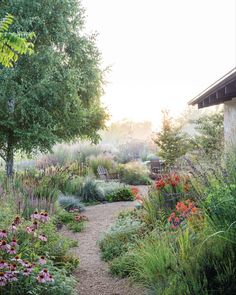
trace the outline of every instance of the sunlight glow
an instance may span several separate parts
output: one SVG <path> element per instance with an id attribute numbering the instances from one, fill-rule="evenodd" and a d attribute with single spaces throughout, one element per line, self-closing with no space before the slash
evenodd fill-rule
<path id="1" fill-rule="evenodd" d="M 142 0 L 83 0 L 82 2 L 87 11 L 87 29 L 90 33 L 95 31 L 99 32 L 98 45 L 103 55 L 103 61 L 104 67 L 111 65 L 111 71 L 107 77 L 108 83 L 105 88 L 106 93 L 102 99 L 112 115 L 112 121 L 124 118 L 129 118 L 137 121 L 150 120 L 155 124 L 160 124 L 160 109 L 169 108 L 174 115 L 184 110 L 187 106 L 187 102 L 236 65 L 235 24 L 236 9 L 234 0 L 150 0 L 146 1 Z"/>

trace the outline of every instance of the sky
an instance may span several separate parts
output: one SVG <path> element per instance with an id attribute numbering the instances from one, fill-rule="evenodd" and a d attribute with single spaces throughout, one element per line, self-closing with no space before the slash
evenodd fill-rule
<path id="1" fill-rule="evenodd" d="M 124 0 L 81 0 L 86 10 L 87 20 L 86 29 L 88 33 L 98 32 L 97 45 L 102 53 L 103 59 L 102 64 L 104 68 L 110 65 L 111 69 L 106 78 L 105 94 L 102 98 L 102 102 L 107 107 L 113 121 L 128 119 L 136 121 L 143 121 L 148 120 L 153 122 L 155 127 L 161 124 L 161 109 L 168 109 L 176 116 L 186 109 L 188 102 L 207 87 L 236 66 L 236 0 Z"/>

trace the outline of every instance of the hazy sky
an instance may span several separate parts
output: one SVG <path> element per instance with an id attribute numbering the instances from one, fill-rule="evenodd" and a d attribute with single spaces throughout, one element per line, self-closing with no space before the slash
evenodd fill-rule
<path id="1" fill-rule="evenodd" d="M 186 107 L 187 102 L 217 79 L 236 66 L 236 0 L 106 0 L 82 0 L 87 16 L 87 28 L 89 32 L 95 31 L 99 33 L 97 44 L 103 55 L 103 67 L 111 65 L 111 70 L 106 79 L 110 82 L 105 88 L 106 93 L 102 99 L 112 116 L 112 121 L 127 118 L 140 121 L 151 120 L 156 126 L 160 120 L 160 109 L 165 108 L 170 108 L 174 114 L 180 112 Z"/>

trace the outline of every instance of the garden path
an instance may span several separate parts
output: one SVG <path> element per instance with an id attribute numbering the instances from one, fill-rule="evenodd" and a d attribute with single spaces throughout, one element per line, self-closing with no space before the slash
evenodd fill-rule
<path id="1" fill-rule="evenodd" d="M 127 279 L 118 279 L 111 276 L 108 272 L 108 264 L 100 260 L 100 253 L 98 245 L 98 241 L 102 233 L 105 232 L 114 221 L 119 212 L 125 209 L 134 208 L 134 202 L 118 202 L 116 203 L 111 203 L 103 204 L 87 207 L 85 214 L 89 219 L 85 229 L 80 233 L 75 234 L 65 232 L 72 238 L 78 240 L 79 244 L 79 247 L 74 249 L 76 255 L 78 255 L 80 259 L 80 265 L 76 275 L 79 281 L 77 288 L 79 295 L 143 295 L 144 291 L 140 288 L 131 284 L 131 282 Z M 145 194 L 147 193 L 147 187 L 143 186 L 140 189 L 140 193 Z"/>

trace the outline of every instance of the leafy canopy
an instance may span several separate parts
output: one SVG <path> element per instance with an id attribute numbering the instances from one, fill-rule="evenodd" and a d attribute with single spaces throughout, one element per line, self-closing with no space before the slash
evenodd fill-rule
<path id="1" fill-rule="evenodd" d="M 0 22 L 0 64 L 6 67 L 13 67 L 13 63 L 17 61 L 19 57 L 19 54 L 33 53 L 33 44 L 31 43 L 26 40 L 32 38 L 34 34 L 33 33 L 29 34 L 19 34 L 9 32 L 9 28 L 10 26 L 13 22 L 13 16 L 9 14 L 7 14 Z"/>
<path id="2" fill-rule="evenodd" d="M 194 123 L 196 124 L 195 127 L 198 132 L 194 139 L 195 143 L 197 147 L 202 149 L 208 156 L 212 156 L 214 155 L 222 152 L 224 147 L 224 124 L 223 126 L 224 119 L 223 121 L 224 116 L 222 111 L 218 112 L 216 112 L 211 114 L 207 114 L 202 116 L 197 120 Z"/>
<path id="3" fill-rule="evenodd" d="M 98 140 L 98 130 L 104 127 L 107 114 L 99 99 L 103 93 L 104 73 L 100 66 L 101 56 L 96 46 L 96 36 L 84 34 L 84 10 L 78 0 L 56 0 L 52 1 L 4 0 L 0 2 L 0 19 L 8 13 L 14 15 L 15 20 L 12 26 L 13 30 L 17 32 L 31 31 L 35 33 L 34 44 L 34 54 L 21 56 L 13 69 L 0 68 L 0 141 L 1 155 L 7 157 L 10 149 L 24 151 L 28 153 L 37 150 L 45 151 L 49 149 L 57 142 L 74 140 L 79 137 Z M 7 30 L 7 24 L 3 25 Z"/>
<path id="4" fill-rule="evenodd" d="M 162 127 L 161 131 L 157 133 L 155 138 L 154 141 L 157 145 L 159 147 L 159 151 L 158 155 L 164 160 L 165 160 L 165 164 L 167 167 L 171 167 L 179 157 L 185 155 L 189 148 L 189 141 L 187 135 L 181 131 L 181 125 L 176 124 L 170 116 L 168 111 L 163 111 L 163 116 Z"/>

